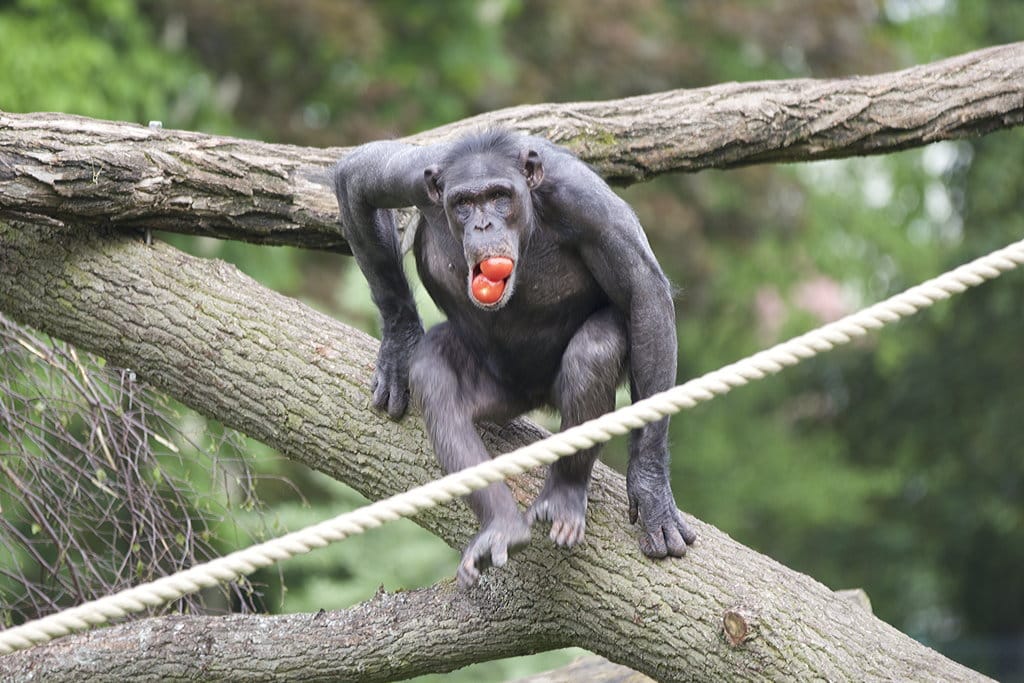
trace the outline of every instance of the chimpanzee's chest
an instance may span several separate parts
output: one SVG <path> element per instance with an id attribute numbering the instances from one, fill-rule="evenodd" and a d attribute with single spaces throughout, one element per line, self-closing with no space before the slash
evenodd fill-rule
<path id="1" fill-rule="evenodd" d="M 431 297 L 448 318 L 462 333 L 500 353 L 506 351 L 520 358 L 559 357 L 573 334 L 594 311 L 608 304 L 608 299 L 572 245 L 559 242 L 542 229 L 533 234 L 524 252 L 518 255 L 513 293 L 507 304 L 498 310 L 482 310 L 469 299 L 469 268 L 461 246 L 444 224 L 431 226 L 425 219 L 418 229 L 415 246 L 417 266 L 420 278 Z"/>

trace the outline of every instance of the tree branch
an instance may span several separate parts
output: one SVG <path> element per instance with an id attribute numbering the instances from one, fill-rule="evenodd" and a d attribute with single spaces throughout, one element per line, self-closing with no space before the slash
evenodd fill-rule
<path id="1" fill-rule="evenodd" d="M 193 258 L 160 243 L 151 245 L 108 229 L 84 230 L 52 221 L 44 225 L 0 220 L 0 311 L 132 369 L 173 397 L 280 450 L 284 454 L 350 484 L 375 499 L 435 478 L 440 473 L 416 415 L 395 424 L 368 410 L 368 386 L 376 348 L 374 340 L 258 284 L 225 263 Z M 711 526 L 692 521 L 701 538 L 684 559 L 656 562 L 642 558 L 625 517 L 626 503 L 622 476 L 598 466 L 592 483 L 587 542 L 569 551 L 556 549 L 537 532 L 533 543 L 502 570 L 488 572 L 481 584 L 462 597 L 487 619 L 515 623 L 509 648 L 527 651 L 577 645 L 662 680 L 729 679 L 863 678 L 977 680 L 981 677 L 916 642 L 812 580 L 742 546 Z M 457 547 L 464 543 L 476 526 L 464 505 L 429 510 L 415 520 Z M 539 436 L 538 428 L 519 420 L 506 428 L 484 430 L 491 451 L 500 453 Z M 26 660 L 59 647 L 55 644 L 0 659 L 0 671 L 28 672 Z M 537 473 L 510 482 L 520 502 L 531 500 L 540 487 Z M 282 666 L 297 666 L 304 656 L 321 667 L 332 654 L 295 652 Z M 126 663 L 140 654 L 137 642 L 108 656 Z M 309 626 L 308 618 L 294 622 L 297 639 Z M 379 657 L 391 656 L 390 646 L 383 645 Z M 80 669 L 65 678 L 82 679 Z"/>
<path id="2" fill-rule="evenodd" d="M 630 183 L 671 172 L 884 153 L 1018 125 L 1024 121 L 1024 42 L 982 50 L 898 72 L 839 80 L 798 80 L 728 84 L 599 102 L 531 105 L 496 111 L 408 138 L 412 142 L 436 141 L 468 130 L 500 125 L 548 137 L 569 147 L 611 181 Z M 56 114 L 0 114 L 0 216 L 35 214 L 68 221 L 172 231 L 349 252 L 337 228 L 337 205 L 327 186 L 325 170 L 346 151 L 342 148 L 321 150 L 137 126 Z"/>
<path id="3" fill-rule="evenodd" d="M 449 582 L 434 587 L 391 594 L 383 593 L 350 610 L 291 615 L 169 616 L 133 621 L 60 639 L 50 644 L 0 658 L 0 676 L 7 681 L 31 677 L 46 681 L 120 681 L 154 677 L 163 680 L 267 680 L 384 682 L 409 678 L 423 672 L 448 672 L 472 663 L 530 653 L 545 648 L 540 636 L 524 637 L 535 631 L 536 616 L 527 610 L 507 611 L 497 615 L 484 611 L 481 604 Z"/>
<path id="4" fill-rule="evenodd" d="M 599 102 L 531 105 L 496 111 L 446 126 L 413 138 L 431 140 L 482 127 L 503 126 L 547 137 L 570 148 L 612 182 L 628 184 L 671 172 L 690 172 L 713 168 L 721 169 L 760 163 L 807 161 L 887 153 L 949 139 L 978 135 L 1024 123 L 1024 42 L 985 49 L 895 72 L 833 80 L 807 79 L 721 84 L 698 89 L 681 90 Z"/>
<path id="5" fill-rule="evenodd" d="M 521 610 L 495 616 L 481 609 L 481 604 L 449 580 L 428 588 L 389 594 L 382 591 L 369 600 L 348 610 L 279 616 L 235 615 L 220 617 L 171 615 L 133 621 L 69 636 L 8 658 L 0 658 L 0 673 L 8 680 L 18 680 L 20 672 L 29 672 L 37 680 L 62 680 L 119 681 L 150 676 L 176 680 L 258 680 L 274 677 L 306 681 L 358 680 L 367 683 L 408 679 L 425 671 L 444 673 L 477 662 L 523 655 L 545 649 L 552 634 L 538 627 L 535 613 Z M 597 656 L 587 656 L 561 668 L 521 679 L 516 683 L 553 683 L 587 681 L 602 683 L 647 683 L 650 678 Z M 865 610 L 863 591 L 840 591 L 836 594 Z"/>

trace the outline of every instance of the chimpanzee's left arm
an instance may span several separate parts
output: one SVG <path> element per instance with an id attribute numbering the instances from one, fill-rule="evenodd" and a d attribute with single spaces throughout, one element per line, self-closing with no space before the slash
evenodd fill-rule
<path id="1" fill-rule="evenodd" d="M 674 308 L 671 285 L 658 264 L 635 213 L 608 185 L 581 162 L 569 163 L 564 158 L 548 166 L 556 177 L 550 178 L 552 213 L 565 228 L 592 274 L 627 321 L 629 345 L 629 376 L 633 400 L 639 400 L 673 387 L 676 378 L 677 348 Z M 669 478 L 668 418 L 634 431 L 631 435 L 627 483 L 630 522 L 640 520 L 644 533 L 641 539 L 641 549 L 651 557 L 681 556 L 696 537 L 675 505 Z"/>

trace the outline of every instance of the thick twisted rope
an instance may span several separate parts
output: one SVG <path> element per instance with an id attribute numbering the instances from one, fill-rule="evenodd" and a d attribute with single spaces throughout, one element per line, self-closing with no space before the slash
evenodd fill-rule
<path id="1" fill-rule="evenodd" d="M 693 380 L 494 459 L 326 521 L 151 582 L 0 632 L 0 654 L 6 654 L 151 607 L 158 606 L 199 590 L 239 578 L 264 567 L 376 527 L 384 522 L 412 515 L 507 478 L 574 453 L 686 409 L 847 342 L 1024 264 L 1024 239 L 856 313 Z"/>

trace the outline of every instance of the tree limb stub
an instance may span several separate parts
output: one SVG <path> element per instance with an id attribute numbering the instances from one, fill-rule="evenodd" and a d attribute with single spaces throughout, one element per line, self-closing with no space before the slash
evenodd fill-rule
<path id="1" fill-rule="evenodd" d="M 130 368 L 178 400 L 378 499 L 440 475 L 418 416 L 394 423 L 369 410 L 368 386 L 377 342 L 295 301 L 268 290 L 225 263 L 191 257 L 161 243 L 146 246 L 141 240 L 107 229 L 85 230 L 53 221 L 46 223 L 0 222 L 0 311 Z M 805 678 L 979 680 L 983 677 L 940 656 L 812 580 L 742 546 L 711 526 L 693 520 L 701 538 L 683 560 L 655 562 L 641 556 L 626 517 L 623 477 L 603 466 L 593 476 L 586 542 L 570 551 L 555 549 L 538 530 L 532 544 L 501 571 L 491 571 L 465 598 L 490 619 L 503 620 L 523 615 L 526 626 L 508 636 L 525 651 L 576 645 L 661 680 L 801 679 Z M 464 544 L 476 525 L 464 505 L 429 510 L 415 520 L 453 545 Z M 492 453 L 503 452 L 537 438 L 541 430 L 522 420 L 484 433 Z M 756 635 L 733 648 L 723 635 L 723 614 L 739 607 L 757 616 Z M 540 487 L 536 472 L 510 482 L 520 502 L 530 501 Z M 26 652 L 0 658 L 0 667 L 16 672 Z M 130 648 L 112 653 L 106 662 L 138 655 Z"/>
<path id="2" fill-rule="evenodd" d="M 1024 42 L 990 48 L 892 73 L 836 80 L 797 80 L 725 84 L 607 101 L 519 106 L 482 115 L 407 138 L 410 142 L 432 142 L 475 129 L 502 126 L 544 136 L 569 147 L 611 182 L 630 183 L 671 172 L 878 154 L 1019 125 L 1024 121 Z M 337 224 L 337 206 L 327 183 L 326 169 L 346 152 L 344 148 L 322 149 L 288 146 L 54 114 L 0 114 L 0 217 L 33 214 L 71 221 L 166 230 L 270 244 L 299 246 L 349 252 Z"/>

